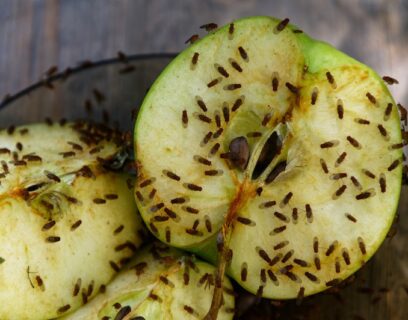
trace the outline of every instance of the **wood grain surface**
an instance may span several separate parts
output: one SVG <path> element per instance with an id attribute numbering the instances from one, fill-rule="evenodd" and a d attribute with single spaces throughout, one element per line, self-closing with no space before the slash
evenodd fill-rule
<path id="1" fill-rule="evenodd" d="M 408 105 L 408 0 L 301 0 L 297 1 L 279 0 L 244 0 L 240 1 L 224 0 L 197 1 L 193 0 L 60 0 L 0 0 L 0 100 L 8 93 L 14 93 L 40 79 L 49 67 L 55 65 L 61 70 L 89 59 L 93 61 L 114 57 L 119 49 L 129 54 L 168 52 L 178 52 L 186 46 L 184 42 L 194 33 L 205 34 L 198 27 L 205 23 L 214 22 L 220 25 L 237 18 L 252 15 L 273 15 L 281 18 L 288 17 L 303 30 L 316 38 L 323 39 L 377 70 L 380 75 L 389 75 L 398 79 L 400 84 L 391 88 L 396 100 Z M 377 254 L 359 273 L 355 283 L 341 291 L 306 299 L 304 309 L 304 319 L 328 320 L 335 319 L 398 320 L 408 319 L 408 187 L 404 186 L 400 202 L 398 230 L 396 235 L 385 242 Z M 288 315 L 276 305 L 272 314 L 262 314 L 259 319 L 278 319 L 277 315 L 281 314 L 280 319 L 303 319 L 298 312 L 296 318 Z M 8 110 L 0 114 L 0 125 L 6 125 Z M 23 110 L 35 117 L 38 110 L 28 108 Z M 54 114 L 59 115 L 58 109 L 53 109 Z"/>

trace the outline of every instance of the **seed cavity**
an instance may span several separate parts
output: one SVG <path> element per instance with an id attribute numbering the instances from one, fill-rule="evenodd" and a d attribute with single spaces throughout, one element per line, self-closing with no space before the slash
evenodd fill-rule
<path id="1" fill-rule="evenodd" d="M 289 91 L 296 95 L 300 94 L 299 93 L 299 88 L 298 88 L 292 84 L 288 82 L 286 82 L 285 85 Z"/>
<path id="2" fill-rule="evenodd" d="M 332 74 L 328 71 L 327 73 L 326 71 L 326 77 L 328 81 L 331 85 L 333 89 L 336 89 L 337 87 L 337 85 L 334 78 Z"/>
<path id="3" fill-rule="evenodd" d="M 355 196 L 356 200 L 362 200 L 367 199 L 375 195 L 375 191 L 374 189 L 370 189 L 368 190 L 363 192 Z"/>
<path id="4" fill-rule="evenodd" d="M 319 248 L 319 244 L 318 239 L 317 237 L 314 237 L 313 242 L 313 249 L 314 253 L 318 253 Z"/>
<path id="5" fill-rule="evenodd" d="M 195 66 L 197 64 L 199 57 L 199 53 L 197 52 L 195 52 L 192 58 L 191 62 L 192 66 Z"/>
<path id="6" fill-rule="evenodd" d="M 350 257 L 348 252 L 347 249 L 343 249 L 342 251 L 342 255 L 344 262 L 345 260 L 346 265 L 350 265 L 351 261 L 350 262 Z"/>
<path id="7" fill-rule="evenodd" d="M 376 177 L 372 172 L 366 169 L 362 169 L 362 172 L 368 177 L 372 179 L 375 179 Z"/>
<path id="8" fill-rule="evenodd" d="M 319 257 L 316 256 L 314 259 L 314 263 L 317 270 L 321 270 L 321 263 Z"/>
<path id="9" fill-rule="evenodd" d="M 311 281 L 317 283 L 319 283 L 320 282 L 318 278 L 313 274 L 309 272 L 306 272 L 304 273 L 307 278 Z"/>
<path id="10" fill-rule="evenodd" d="M 381 135 L 386 138 L 390 138 L 388 136 L 388 133 L 384 126 L 381 124 L 380 123 L 377 127 Z"/>
<path id="11" fill-rule="evenodd" d="M 383 76 L 382 78 L 388 85 L 399 84 L 399 81 L 396 79 L 389 76 Z"/>
<path id="12" fill-rule="evenodd" d="M 186 128 L 188 124 L 188 115 L 186 110 L 183 110 L 182 113 L 182 123 L 184 128 Z"/>
<path id="13" fill-rule="evenodd" d="M 298 265 L 302 267 L 307 267 L 308 265 L 309 264 L 305 261 L 301 259 L 296 258 L 292 260 L 294 261 L 293 262 Z"/>
<path id="14" fill-rule="evenodd" d="M 289 202 L 293 196 L 293 193 L 292 192 L 288 192 L 282 200 L 280 204 L 280 208 L 282 208 L 286 206 Z"/>
<path id="15" fill-rule="evenodd" d="M 213 134 L 211 131 L 207 133 L 204 137 L 200 145 L 203 146 L 205 146 L 210 140 Z"/>
<path id="16" fill-rule="evenodd" d="M 215 143 L 211 149 L 210 150 L 209 154 L 210 156 L 214 156 L 218 151 L 221 145 L 219 144 L 221 143 Z"/>

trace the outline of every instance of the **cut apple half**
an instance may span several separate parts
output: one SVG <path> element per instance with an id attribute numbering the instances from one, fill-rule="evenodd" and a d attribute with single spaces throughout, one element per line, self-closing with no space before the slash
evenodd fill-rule
<path id="1" fill-rule="evenodd" d="M 155 243 L 141 250 L 124 270 L 101 292 L 90 302 L 90 303 L 62 319 L 66 320 L 129 319 L 146 320 L 201 319 L 206 313 L 210 306 L 215 283 L 214 273 L 215 269 L 212 265 L 197 259 L 193 256 L 179 251 L 161 243 Z M 234 292 L 231 285 L 228 281 L 224 288 L 223 300 L 224 304 L 218 316 L 219 320 L 232 320 L 234 311 Z"/>
<path id="2" fill-rule="evenodd" d="M 383 240 L 393 220 L 400 194 L 402 165 L 402 147 L 399 117 L 396 104 L 382 81 L 374 71 L 326 44 L 312 39 L 284 20 L 265 17 L 252 17 L 236 21 L 213 32 L 187 48 L 161 74 L 144 100 L 135 128 L 135 149 L 139 170 L 135 197 L 143 218 L 154 235 L 168 244 L 195 252 L 218 264 L 218 276 L 222 278 L 225 271 L 250 292 L 266 298 L 286 299 L 313 294 L 337 284 L 361 267 L 375 252 Z M 213 307 L 219 306 L 221 299 L 215 293 Z"/>
<path id="3" fill-rule="evenodd" d="M 0 252 L 0 319 L 48 319 L 58 317 L 74 310 L 92 298 L 102 285 L 106 285 L 130 258 L 141 243 L 143 227 L 134 202 L 130 176 L 119 172 L 112 172 L 113 168 L 118 168 L 123 160 L 121 139 L 119 134 L 105 127 L 94 124 L 78 122 L 63 125 L 35 124 L 11 128 L 0 131 Z"/>

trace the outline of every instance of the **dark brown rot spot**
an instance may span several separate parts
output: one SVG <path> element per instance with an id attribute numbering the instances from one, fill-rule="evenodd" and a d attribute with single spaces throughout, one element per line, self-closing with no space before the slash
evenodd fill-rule
<path id="1" fill-rule="evenodd" d="M 316 88 L 315 87 L 312 91 L 311 100 L 311 104 L 314 105 L 315 105 L 318 97 L 318 89 Z"/>
<path id="2" fill-rule="evenodd" d="M 339 119 L 343 119 L 344 115 L 344 110 L 343 103 L 341 99 L 338 99 L 337 104 L 337 111 L 338 117 Z"/>
<path id="3" fill-rule="evenodd" d="M 249 159 L 250 154 L 249 153 L 249 145 L 245 137 L 237 137 L 230 142 L 229 149 L 229 159 L 234 166 L 241 170 L 245 170 L 246 167 Z"/>
<path id="4" fill-rule="evenodd" d="M 386 179 L 384 174 L 382 172 L 380 175 L 379 181 L 381 192 L 384 193 L 386 192 Z"/>
<path id="5" fill-rule="evenodd" d="M 399 84 L 398 80 L 396 80 L 396 79 L 389 76 L 383 76 L 382 78 L 388 85 Z"/>
<path id="6" fill-rule="evenodd" d="M 361 149 L 361 144 L 354 138 L 350 136 L 347 136 L 347 139 L 350 144 L 354 147 L 358 149 Z"/>
<path id="7" fill-rule="evenodd" d="M 298 88 L 292 84 L 288 82 L 286 82 L 285 85 L 288 89 L 288 90 L 294 94 L 297 94 L 295 95 L 299 94 L 299 88 Z"/>
<path id="8" fill-rule="evenodd" d="M 387 169 L 387 170 L 391 172 L 392 171 L 398 167 L 398 165 L 402 162 L 398 159 L 397 159 L 393 161 Z"/>
<path id="9" fill-rule="evenodd" d="M 199 53 L 197 52 L 195 52 L 193 56 L 191 61 L 192 65 L 196 65 L 198 61 L 199 57 Z"/>
<path id="10" fill-rule="evenodd" d="M 220 78 L 217 78 L 212 80 L 207 84 L 208 89 L 209 88 L 213 87 L 218 84 L 221 80 Z"/>
<path id="11" fill-rule="evenodd" d="M 197 34 L 195 34 L 193 35 L 185 41 L 185 44 L 189 44 L 188 43 L 192 44 L 198 40 L 199 39 L 199 35 Z"/>
<path id="12" fill-rule="evenodd" d="M 345 215 L 347 219 L 354 223 L 358 222 L 357 221 L 357 219 L 355 217 L 348 213 L 345 214 Z"/>
<path id="13" fill-rule="evenodd" d="M 279 33 L 279 32 L 283 31 L 288 24 L 290 20 L 288 19 L 290 18 L 286 18 L 282 20 L 276 25 L 275 29 L 275 33 Z"/>
<path id="14" fill-rule="evenodd" d="M 329 172 L 327 165 L 327 164 L 324 159 L 320 159 L 320 161 L 321 167 L 324 173 L 326 174 L 330 173 Z"/>
<path id="15" fill-rule="evenodd" d="M 332 140 L 330 141 L 325 142 L 321 144 L 320 143 L 320 148 L 325 149 L 334 147 L 338 145 L 339 143 L 339 141 L 337 140 Z"/>
<path id="16" fill-rule="evenodd" d="M 371 103 L 375 105 L 376 105 L 377 102 L 375 97 L 369 92 L 368 93 L 367 91 L 366 96 Z"/>

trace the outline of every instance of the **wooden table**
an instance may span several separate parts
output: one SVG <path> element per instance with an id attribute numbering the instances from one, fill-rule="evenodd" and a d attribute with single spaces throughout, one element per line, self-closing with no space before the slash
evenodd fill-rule
<path id="1" fill-rule="evenodd" d="M 47 0 L 0 0 L 0 99 L 7 93 L 14 93 L 41 78 L 50 66 L 57 65 L 60 70 L 88 59 L 93 61 L 115 56 L 118 50 L 128 53 L 177 52 L 185 47 L 184 41 L 195 33 L 203 33 L 198 26 L 210 22 L 222 24 L 239 17 L 260 14 L 268 14 L 283 18 L 290 17 L 291 21 L 313 36 L 327 41 L 354 57 L 373 67 L 382 75 L 386 74 L 399 79 L 400 84 L 391 88 L 397 101 L 407 104 L 408 96 L 408 0 L 339 0 L 327 1 L 249 0 L 243 1 L 221 0 L 202 1 L 184 0 L 136 0 L 132 1 L 94 0 Z M 408 319 L 408 188 L 404 187 L 399 211 L 400 219 L 397 235 L 391 240 L 386 240 L 381 249 L 359 274 L 356 283 L 337 294 L 314 297 L 305 302 L 305 315 L 310 319 L 354 319 L 391 320 Z M 308 308 L 308 303 L 315 305 L 313 309 Z M 276 314 L 269 317 L 275 320 Z"/>

